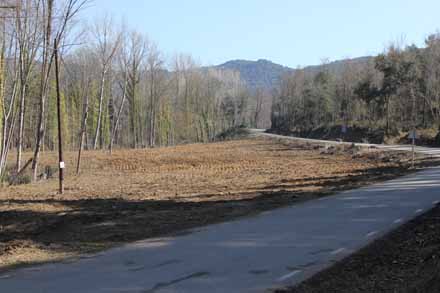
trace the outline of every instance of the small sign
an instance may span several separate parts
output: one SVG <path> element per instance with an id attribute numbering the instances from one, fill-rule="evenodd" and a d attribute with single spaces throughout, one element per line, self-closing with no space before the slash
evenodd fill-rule
<path id="1" fill-rule="evenodd" d="M 345 134 L 346 132 L 347 134 L 347 126 L 346 125 L 342 125 L 341 130 L 341 132 Z"/>
<path id="2" fill-rule="evenodd" d="M 408 136 L 409 139 L 418 139 L 419 137 L 417 131 L 414 130 L 410 132 Z"/>
<path id="3" fill-rule="evenodd" d="M 64 169 L 65 167 L 65 162 L 60 162 L 60 169 Z"/>

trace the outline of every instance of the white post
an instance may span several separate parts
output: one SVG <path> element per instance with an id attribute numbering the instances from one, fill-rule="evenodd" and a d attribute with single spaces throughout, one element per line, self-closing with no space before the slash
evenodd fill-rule
<path id="1" fill-rule="evenodd" d="M 412 135 L 412 167 L 414 170 L 415 166 L 415 141 L 416 135 L 416 131 L 414 128 Z"/>

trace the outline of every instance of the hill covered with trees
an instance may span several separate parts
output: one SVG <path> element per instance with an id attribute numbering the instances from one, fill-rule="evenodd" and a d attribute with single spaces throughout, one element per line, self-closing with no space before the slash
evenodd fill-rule
<path id="1" fill-rule="evenodd" d="M 324 127 L 328 128 L 335 125 L 345 125 L 349 127 L 360 127 L 369 130 L 383 130 L 384 137 L 396 135 L 401 131 L 406 132 L 416 128 L 429 128 L 437 130 L 440 124 L 440 34 L 433 34 L 427 38 L 425 47 L 419 48 L 414 45 L 403 47 L 392 45 L 383 53 L 373 58 L 367 58 L 360 62 L 347 62 L 341 63 L 337 73 L 328 65 L 324 64 L 312 74 L 305 69 L 296 71 L 285 75 L 282 80 L 280 90 L 273 103 L 272 114 L 272 127 L 277 130 L 290 131 L 306 133 L 315 128 Z"/>
<path id="2" fill-rule="evenodd" d="M 308 66 L 301 69 L 295 69 L 274 63 L 268 60 L 261 59 L 256 61 L 244 60 L 232 60 L 219 65 L 213 66 L 208 68 L 234 71 L 239 73 L 242 80 L 249 89 L 254 91 L 260 89 L 270 92 L 279 89 L 281 85 L 283 77 L 287 75 L 292 74 L 299 70 L 303 70 L 309 74 L 315 74 L 323 70 L 323 65 Z M 346 64 L 358 64 L 362 65 L 368 63 L 373 57 L 366 56 L 352 59 L 347 59 L 328 62 L 325 65 L 326 70 L 330 73 L 338 75 L 342 73 Z"/>
<path id="3" fill-rule="evenodd" d="M 248 88 L 253 89 L 264 89 L 269 91 L 280 86 L 281 79 L 283 75 L 293 72 L 293 69 L 274 63 L 268 60 L 261 59 L 257 61 L 241 60 L 232 60 L 227 62 L 220 65 L 215 66 L 212 68 L 223 70 L 230 70 L 234 71 L 239 72 L 242 79 L 245 83 Z"/>

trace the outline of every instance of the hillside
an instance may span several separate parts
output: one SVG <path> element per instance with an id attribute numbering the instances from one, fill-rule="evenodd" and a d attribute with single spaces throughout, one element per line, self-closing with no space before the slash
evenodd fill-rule
<path id="1" fill-rule="evenodd" d="M 241 60 L 232 60 L 214 67 L 217 69 L 224 69 L 236 71 L 240 72 L 241 77 L 246 83 L 249 88 L 254 89 L 258 88 L 269 89 L 279 86 L 281 78 L 285 73 L 293 72 L 293 69 L 263 59 L 255 61 Z"/>
<path id="2" fill-rule="evenodd" d="M 282 76 L 287 73 L 293 73 L 296 69 L 277 64 L 265 59 L 261 59 L 256 61 L 242 60 L 232 60 L 222 64 L 212 67 L 218 69 L 224 69 L 238 71 L 245 82 L 250 89 L 255 89 L 260 88 L 270 90 L 279 87 Z M 330 72 L 338 74 L 346 63 L 368 63 L 373 57 L 366 56 L 352 59 L 344 59 L 328 63 L 327 65 Z M 304 70 L 312 74 L 321 70 L 323 65 L 306 66 Z"/>

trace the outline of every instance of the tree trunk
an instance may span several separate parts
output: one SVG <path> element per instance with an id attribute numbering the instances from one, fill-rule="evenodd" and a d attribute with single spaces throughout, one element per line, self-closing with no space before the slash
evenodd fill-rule
<path id="1" fill-rule="evenodd" d="M 22 82 L 21 93 L 20 101 L 19 118 L 19 124 L 18 135 L 17 150 L 16 168 L 17 172 L 21 169 L 22 151 L 23 148 L 24 122 L 25 103 L 26 87 Z"/>
<path id="2" fill-rule="evenodd" d="M 150 118 L 149 137 L 149 145 L 150 147 L 154 147 L 155 143 L 155 106 L 156 100 L 155 102 L 154 87 L 154 78 L 153 69 L 151 69 L 151 75 L 150 94 Z"/>
<path id="3" fill-rule="evenodd" d="M 87 93 L 86 93 L 84 105 L 83 109 L 83 116 L 80 134 L 79 139 L 79 145 L 77 163 L 76 169 L 76 173 L 78 176 L 80 172 L 81 156 L 82 151 L 85 138 L 86 134 L 86 129 L 88 117 L 89 103 L 89 97 Z"/>
<path id="4" fill-rule="evenodd" d="M 51 47 L 50 44 L 52 25 L 52 14 L 53 4 L 54 0 L 48 0 L 47 4 L 48 12 L 46 28 L 45 39 L 45 43 L 44 47 L 42 68 L 41 72 L 40 95 L 40 106 L 38 118 L 37 135 L 34 156 L 32 164 L 33 176 L 33 180 L 36 181 L 38 172 L 38 165 L 41 147 L 42 147 L 42 142 L 44 135 L 44 129 L 45 107 L 47 92 L 48 83 L 53 54 L 48 54 Z"/>
<path id="5" fill-rule="evenodd" d="M 125 77 L 124 81 L 123 96 L 120 107 L 119 108 L 117 114 L 116 120 L 113 127 L 112 134 L 111 133 L 109 148 L 110 154 L 112 154 L 113 145 L 116 134 L 118 128 L 121 115 L 126 98 L 127 86 L 127 77 Z"/>
<path id="6" fill-rule="evenodd" d="M 106 70 L 105 65 L 101 73 L 101 82 L 99 100 L 99 105 L 97 123 L 95 131 L 94 139 L 93 144 L 93 149 L 96 150 L 100 133 L 102 116 L 103 104 L 104 94 L 105 80 Z"/>

